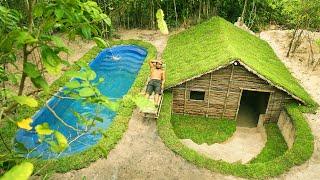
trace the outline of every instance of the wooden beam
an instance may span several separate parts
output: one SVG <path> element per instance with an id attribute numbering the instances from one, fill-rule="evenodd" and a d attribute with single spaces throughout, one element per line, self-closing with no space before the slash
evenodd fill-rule
<path id="1" fill-rule="evenodd" d="M 212 83 L 213 74 L 211 71 L 210 77 L 208 90 L 207 101 L 207 108 L 205 116 L 208 117 L 208 114 L 210 106 L 210 91 Z"/>
<path id="2" fill-rule="evenodd" d="M 227 100 L 229 96 L 231 85 L 234 72 L 234 67 L 236 66 L 232 65 L 232 69 L 228 84 L 228 88 L 226 96 L 224 101 L 224 105 L 222 117 L 224 117 L 226 109 L 227 104 Z"/>
<path id="3" fill-rule="evenodd" d="M 185 82 L 185 86 L 184 97 L 184 106 L 183 113 L 185 116 L 186 111 L 186 107 L 187 97 L 187 82 Z"/>
<path id="4" fill-rule="evenodd" d="M 271 105 L 271 102 L 275 93 L 274 92 L 270 93 L 267 107 L 265 114 L 268 118 L 268 113 L 271 118 L 271 114 L 269 114 L 269 110 Z"/>
<path id="5" fill-rule="evenodd" d="M 240 89 L 240 96 L 239 97 L 237 110 L 235 118 L 236 122 L 237 120 L 240 107 L 241 100 L 243 91 L 244 90 Z"/>
<path id="6" fill-rule="evenodd" d="M 272 93 L 276 92 L 274 90 L 262 89 L 258 89 L 246 88 L 242 88 L 240 87 L 241 90 L 253 91 L 260 92 Z"/>

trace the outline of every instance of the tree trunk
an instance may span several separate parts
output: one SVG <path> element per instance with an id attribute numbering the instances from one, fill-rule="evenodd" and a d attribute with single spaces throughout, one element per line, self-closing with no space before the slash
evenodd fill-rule
<path id="1" fill-rule="evenodd" d="M 247 0 L 245 0 L 244 7 L 241 15 L 240 22 L 240 26 L 242 26 L 244 22 L 244 18 L 246 10 L 247 4 Z"/>
<path id="2" fill-rule="evenodd" d="M 24 70 L 25 70 L 25 64 L 27 63 L 28 53 L 27 49 L 27 45 L 24 45 L 23 50 L 23 70 L 21 79 L 19 87 L 19 91 L 18 94 L 19 96 L 22 95 L 24 88 L 24 86 L 27 75 Z"/>
<path id="3" fill-rule="evenodd" d="M 202 5 L 202 1 L 201 0 L 199 1 L 199 5 L 198 18 L 198 22 L 202 21 L 201 20 L 201 10 L 202 6 L 200 5 Z"/>
<path id="4" fill-rule="evenodd" d="M 2 86 L 3 84 L 4 97 L 4 101 L 3 105 L 6 106 L 7 106 L 7 94 L 5 81 L 4 80 Z M 6 65 L 4 62 L 3 67 L 4 72 L 6 72 Z"/>
<path id="5" fill-rule="evenodd" d="M 27 63 L 28 59 L 28 55 L 30 54 L 27 49 L 27 44 L 25 44 L 23 48 L 23 70 L 21 79 L 19 87 L 18 95 L 22 95 L 24 88 L 24 86 L 27 75 L 25 72 L 25 64 Z M 33 29 L 33 8 L 35 1 L 36 0 L 26 0 L 27 7 L 28 25 L 28 29 L 29 33 L 32 33 Z"/>
<path id="6" fill-rule="evenodd" d="M 177 28 L 178 25 L 178 16 L 176 4 L 176 0 L 173 0 L 174 5 L 175 17 L 175 24 Z"/>
<path id="7" fill-rule="evenodd" d="M 289 57 L 292 47 L 293 43 L 295 39 L 296 33 L 297 35 L 298 28 L 296 28 L 293 33 L 293 36 L 289 44 L 289 48 L 287 52 L 286 57 Z"/>
<path id="8" fill-rule="evenodd" d="M 304 31 L 305 30 L 301 30 L 297 37 L 296 41 L 294 43 L 293 49 L 291 53 L 295 53 L 296 49 L 301 45 L 301 38 Z"/>

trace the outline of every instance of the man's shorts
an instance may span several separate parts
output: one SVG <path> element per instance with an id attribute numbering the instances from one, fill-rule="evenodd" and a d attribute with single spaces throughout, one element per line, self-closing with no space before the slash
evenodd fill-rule
<path id="1" fill-rule="evenodd" d="M 151 92 L 155 92 L 155 94 L 161 94 L 161 80 L 155 79 L 151 79 L 148 83 L 146 91 L 150 96 L 153 93 Z"/>

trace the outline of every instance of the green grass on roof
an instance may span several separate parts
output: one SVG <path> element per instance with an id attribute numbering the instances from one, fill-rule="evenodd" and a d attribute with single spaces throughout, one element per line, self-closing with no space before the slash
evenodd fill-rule
<path id="1" fill-rule="evenodd" d="M 166 73 L 167 77 L 166 82 L 166 87 L 171 87 L 193 77 L 203 74 L 220 66 L 225 65 L 234 60 L 240 60 L 240 61 L 266 78 L 274 84 L 287 90 L 287 91 L 305 101 L 308 106 L 317 106 L 317 103 L 313 101 L 309 94 L 305 91 L 284 65 L 277 57 L 273 50 L 268 44 L 268 43 L 253 35 L 234 26 L 234 25 L 220 17 L 213 17 L 213 18 L 178 34 L 170 36 L 168 43 L 163 55 L 163 58 L 166 63 Z"/>

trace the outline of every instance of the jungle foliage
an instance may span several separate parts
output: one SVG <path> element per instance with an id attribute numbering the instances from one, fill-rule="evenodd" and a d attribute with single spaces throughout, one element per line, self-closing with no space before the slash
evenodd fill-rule
<path id="1" fill-rule="evenodd" d="M 312 19 L 320 19 L 312 13 L 310 15 L 309 12 L 316 12 L 317 8 L 317 0 L 304 1 L 300 0 L 96 0 L 103 10 L 112 18 L 114 27 L 129 28 L 156 28 L 156 19 L 155 15 L 158 8 L 164 9 L 165 19 L 168 24 L 169 28 L 173 28 L 182 26 L 185 27 L 196 24 L 212 17 L 213 16 L 220 16 L 229 21 L 234 22 L 243 14 L 245 23 L 251 28 L 256 31 L 263 29 L 270 24 L 274 24 L 282 26 L 286 28 L 293 28 L 296 26 L 297 18 L 302 15 L 312 17 Z M 319 27 L 319 22 L 312 25 Z"/>

